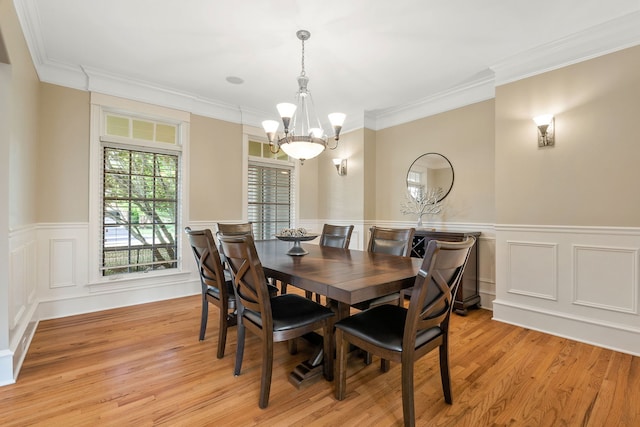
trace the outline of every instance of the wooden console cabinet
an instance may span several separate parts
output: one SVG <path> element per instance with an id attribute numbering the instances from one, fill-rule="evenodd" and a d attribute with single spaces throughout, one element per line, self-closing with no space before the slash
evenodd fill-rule
<path id="1" fill-rule="evenodd" d="M 480 303 L 478 269 L 478 239 L 481 233 L 479 232 L 443 232 L 433 231 L 429 229 L 416 229 L 413 241 L 411 256 L 421 258 L 424 256 L 427 244 L 432 240 L 449 241 L 454 242 L 463 241 L 469 236 L 475 236 L 476 242 L 472 248 L 461 282 L 455 297 L 454 310 L 457 314 L 466 315 L 468 307 L 479 307 Z"/>

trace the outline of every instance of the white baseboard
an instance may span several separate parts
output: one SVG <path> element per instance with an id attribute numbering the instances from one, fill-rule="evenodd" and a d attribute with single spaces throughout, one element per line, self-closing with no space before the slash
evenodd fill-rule
<path id="1" fill-rule="evenodd" d="M 138 289 L 128 289 L 117 292 L 88 294 L 46 301 L 40 301 L 38 309 L 39 316 L 41 320 L 63 317 L 141 304 L 200 294 L 201 290 L 199 281 L 191 280 L 191 281 L 154 287 L 146 287 Z"/>
<path id="2" fill-rule="evenodd" d="M 640 342 L 639 338 L 640 330 L 629 326 L 595 321 L 591 319 L 543 309 L 536 307 L 514 304 L 510 302 L 496 299 L 493 303 L 493 319 L 502 322 L 593 345 L 636 356 L 640 356 Z"/>

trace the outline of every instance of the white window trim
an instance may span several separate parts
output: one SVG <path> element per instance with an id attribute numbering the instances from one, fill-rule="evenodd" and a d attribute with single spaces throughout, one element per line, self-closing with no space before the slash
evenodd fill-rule
<path id="1" fill-rule="evenodd" d="M 88 286 L 91 291 L 110 291 L 121 289 L 155 286 L 172 282 L 175 275 L 188 276 L 191 271 L 183 269 L 184 249 L 187 245 L 181 229 L 189 217 L 188 209 L 189 205 L 189 178 L 188 169 L 190 122 L 190 113 L 93 92 L 91 93 L 90 154 L 89 209 L 89 228 L 88 233 L 89 255 L 89 275 Z M 102 150 L 101 137 L 105 125 L 104 116 L 107 111 L 142 117 L 179 124 L 180 134 L 178 138 L 181 145 L 181 152 L 178 223 L 180 228 L 176 229 L 178 244 L 178 268 L 165 271 L 154 271 L 146 273 L 133 273 L 124 275 L 102 276 L 100 269 L 99 248 L 101 244 L 101 226 Z"/>
<path id="2" fill-rule="evenodd" d="M 258 157 L 249 156 L 249 140 L 264 142 L 268 142 L 262 129 L 246 125 L 243 128 L 242 183 L 242 196 L 243 204 L 242 221 L 248 221 L 248 165 L 250 160 L 258 163 L 269 164 L 280 166 L 285 165 L 292 167 L 293 174 L 294 196 L 294 208 L 293 227 L 297 227 L 299 223 L 300 177 L 300 160 L 286 162 L 281 160 L 270 159 Z"/>

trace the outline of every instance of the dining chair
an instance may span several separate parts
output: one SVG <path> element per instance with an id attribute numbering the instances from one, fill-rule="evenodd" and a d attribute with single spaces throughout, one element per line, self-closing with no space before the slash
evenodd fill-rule
<path id="1" fill-rule="evenodd" d="M 332 247 L 344 249 L 348 249 L 349 247 L 351 237 L 354 227 L 354 225 L 339 226 L 339 225 L 324 224 L 321 236 L 320 235 L 319 246 L 328 247 Z M 312 292 L 309 291 L 305 291 L 305 297 L 312 299 Z M 316 294 L 315 300 L 320 304 L 320 294 Z"/>
<path id="2" fill-rule="evenodd" d="M 254 237 L 252 223 L 248 222 L 246 223 L 237 223 L 231 224 L 217 223 L 218 235 L 243 235 L 248 234 Z"/>
<path id="3" fill-rule="evenodd" d="M 201 320 L 199 339 L 204 341 L 208 318 L 208 304 L 213 304 L 219 308 L 219 332 L 217 354 L 217 359 L 224 356 L 227 332 L 227 328 L 236 324 L 236 301 L 232 285 L 230 273 L 226 278 L 219 252 L 214 241 L 212 233 L 210 229 L 194 230 L 186 226 L 185 231 L 188 237 L 196 262 L 200 277 L 202 301 Z"/>
<path id="4" fill-rule="evenodd" d="M 240 375 L 245 345 L 245 333 L 247 329 L 262 339 L 262 363 L 259 408 L 267 408 L 269 398 L 273 364 L 273 342 L 289 341 L 319 329 L 323 329 L 323 344 L 324 354 L 332 355 L 335 347 L 333 334 L 334 314 L 332 310 L 304 297 L 294 294 L 283 294 L 271 297 L 268 292 L 268 283 L 251 235 L 232 236 L 220 235 L 222 249 L 232 270 L 234 287 L 238 301 L 238 320 L 236 357 L 234 375 Z M 324 357 L 323 374 L 327 380 L 333 380 L 333 357 Z"/>
<path id="5" fill-rule="evenodd" d="M 385 372 L 389 370 L 389 361 L 401 362 L 403 417 L 405 426 L 415 426 L 414 388 L 413 381 L 414 365 L 417 360 L 434 349 L 439 348 L 440 374 L 445 401 L 449 404 L 453 403 L 449 367 L 448 337 L 450 316 L 454 302 L 454 297 L 475 240 L 471 235 L 467 240 L 462 242 L 446 242 L 434 240 L 429 243 L 420 269 L 417 275 L 408 308 L 396 305 L 381 305 L 355 314 L 336 323 L 337 362 L 336 371 L 336 399 L 343 400 L 346 394 L 346 374 L 349 343 L 381 358 L 381 370 Z"/>
<path id="6" fill-rule="evenodd" d="M 234 236 L 243 235 L 250 235 L 254 237 L 252 222 L 246 223 L 239 223 L 229 224 L 217 223 L 218 231 L 216 235 L 218 238 L 222 235 Z M 284 282 L 280 282 L 280 291 L 283 295 L 287 290 L 287 284 Z M 270 278 L 271 283 L 275 286 L 277 285 L 277 280 Z"/>
<path id="7" fill-rule="evenodd" d="M 348 249 L 349 247 L 351 236 L 355 225 L 340 226 L 338 225 L 324 224 L 319 243 L 320 246 Z"/>
<path id="8" fill-rule="evenodd" d="M 370 238 L 368 243 L 367 252 L 379 253 L 402 256 L 409 256 L 411 249 L 415 232 L 415 228 L 386 228 L 374 226 L 370 228 Z M 370 300 L 361 302 L 353 305 L 356 309 L 365 310 L 376 305 L 389 304 L 393 304 L 400 305 L 402 302 L 399 291 L 391 294 Z"/>

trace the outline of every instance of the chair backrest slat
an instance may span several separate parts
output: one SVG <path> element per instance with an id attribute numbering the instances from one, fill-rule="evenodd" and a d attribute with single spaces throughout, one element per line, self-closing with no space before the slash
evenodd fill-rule
<path id="1" fill-rule="evenodd" d="M 226 258 L 233 275 L 233 281 L 237 297 L 240 301 L 243 307 L 262 314 L 264 319 L 271 319 L 271 311 L 270 298 L 267 279 L 257 253 L 253 239 L 251 235 L 221 235 L 219 238 L 223 253 Z M 265 326 L 268 331 L 270 326 Z"/>
<path id="2" fill-rule="evenodd" d="M 349 247 L 351 237 L 354 226 L 352 225 L 344 226 L 340 226 L 328 224 L 324 224 L 319 244 L 320 246 L 341 248 L 346 249 Z"/>
<path id="3" fill-rule="evenodd" d="M 207 229 L 201 230 L 193 230 L 189 227 L 185 227 L 185 231 L 188 237 L 196 262 L 199 272 L 203 292 L 206 292 L 207 287 L 212 287 L 217 288 L 222 299 L 227 297 L 227 288 L 225 284 L 224 270 L 218 249 L 215 244 L 211 230 Z"/>
<path id="4" fill-rule="evenodd" d="M 218 232 L 217 233 L 218 236 L 223 235 L 251 235 L 253 238 L 253 230 L 252 223 L 241 223 L 231 224 L 217 223 Z"/>
<path id="5" fill-rule="evenodd" d="M 446 242 L 434 240 L 430 241 L 426 249 L 424 260 L 413 287 L 406 320 L 404 335 L 405 345 L 415 342 L 416 334 L 420 331 L 439 326 L 446 334 L 449 318 L 453 307 L 455 294 L 460 283 L 472 247 L 475 242 L 475 237 L 469 236 L 464 242 Z"/>
<path id="6" fill-rule="evenodd" d="M 383 253 L 387 254 L 403 256 L 409 256 L 411 251 L 414 236 L 415 232 L 415 228 L 400 229 L 384 228 L 374 226 L 370 228 L 370 237 L 368 247 L 369 252 Z"/>

